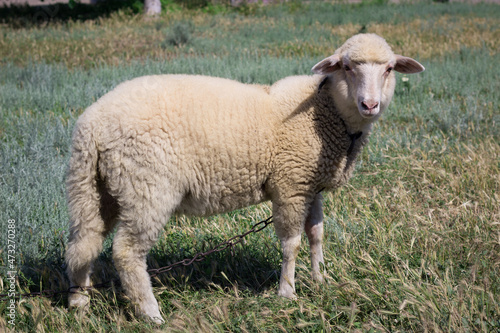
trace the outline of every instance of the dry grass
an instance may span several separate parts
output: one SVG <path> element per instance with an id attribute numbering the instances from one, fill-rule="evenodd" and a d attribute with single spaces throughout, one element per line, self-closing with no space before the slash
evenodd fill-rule
<path id="1" fill-rule="evenodd" d="M 165 14 L 158 21 L 148 21 L 139 16 L 130 17 L 122 12 L 114 13 L 109 19 L 102 19 L 61 23 L 56 22 L 42 28 L 38 27 L 11 29 L 5 24 L 0 27 L 0 33 L 3 37 L 0 41 L 0 56 L 3 62 L 13 62 L 19 65 L 25 65 L 30 62 L 62 63 L 69 67 L 91 67 L 103 64 L 121 65 L 148 59 L 170 59 L 182 56 L 226 56 L 236 49 L 242 52 L 253 52 L 281 57 L 321 56 L 329 54 L 344 40 L 362 30 L 382 35 L 393 45 L 396 52 L 403 52 L 407 55 L 427 59 L 446 55 L 458 51 L 462 48 L 482 48 L 493 54 L 498 52 L 500 36 L 500 19 L 470 16 L 464 17 L 445 15 L 429 20 L 418 18 L 405 23 L 333 24 L 314 22 L 308 27 L 308 34 L 317 38 L 304 38 L 301 34 L 302 27 L 297 27 L 292 16 L 284 16 L 272 20 L 264 17 L 228 16 L 217 17 L 204 13 L 189 13 L 180 12 Z M 189 21 L 196 27 L 195 32 L 188 32 L 196 42 L 180 45 L 168 42 L 174 25 L 178 22 Z M 220 45 L 219 40 L 249 39 L 255 26 L 259 27 L 259 34 L 266 34 L 277 29 L 284 32 L 278 38 L 256 44 L 250 40 L 248 47 L 240 41 L 232 45 Z"/>
<path id="2" fill-rule="evenodd" d="M 154 280 L 155 292 L 167 323 L 155 328 L 135 318 L 120 288 L 102 290 L 94 294 L 88 314 L 66 310 L 66 298 L 22 299 L 17 305 L 16 331 L 59 332 L 77 331 L 104 332 L 155 331 L 184 332 L 296 332 L 488 332 L 500 329 L 500 145 L 497 67 L 500 19 L 494 16 L 443 14 L 417 18 L 401 23 L 326 23 L 311 14 L 311 25 L 307 15 L 278 15 L 272 19 L 257 15 L 211 15 L 199 12 L 166 13 L 160 21 L 144 21 L 139 17 L 118 13 L 107 19 L 49 24 L 49 26 L 13 29 L 7 25 L 0 26 L 0 66 L 17 78 L 1 88 L 36 99 L 20 108 L 15 100 L 4 104 L 1 138 L 6 155 L 20 158 L 24 171 L 18 175 L 12 171 L 21 165 L 2 164 L 2 180 L 23 183 L 14 177 L 35 178 L 28 198 L 18 198 L 39 224 L 47 216 L 66 217 L 64 209 L 52 206 L 37 195 L 57 192 L 58 187 L 49 187 L 45 170 L 35 169 L 27 158 L 59 163 L 66 132 L 74 119 L 50 101 L 67 91 L 85 97 L 69 103 L 79 111 L 87 105 L 73 105 L 96 98 L 85 89 L 65 90 L 66 85 L 91 84 L 106 88 L 102 75 L 118 75 L 115 71 L 126 71 L 130 63 L 147 59 L 222 58 L 225 66 L 210 68 L 217 75 L 227 75 L 226 64 L 246 53 L 256 55 L 229 73 L 237 77 L 244 66 L 262 66 L 261 56 L 291 59 L 325 56 L 343 40 L 362 29 L 385 36 L 397 51 L 424 61 L 428 71 L 399 82 L 394 101 L 384 118 L 378 123 L 370 143 L 359 162 L 358 170 L 349 184 L 335 193 L 325 194 L 325 254 L 327 285 L 318 286 L 310 281 L 306 239 L 299 255 L 296 302 L 276 297 L 280 264 L 279 243 L 271 227 L 252 236 L 230 256 L 227 252 Z M 244 231 L 270 214 L 270 206 L 266 204 L 206 219 L 180 217 L 172 219 L 149 259 L 150 268 L 183 259 Z M 37 276 L 36 282 L 20 275 L 19 290 L 69 287 L 60 263 L 65 245 L 49 243 L 54 234 L 63 232 L 49 228 L 41 237 L 49 246 L 39 246 L 47 261 L 22 270 Z M 115 278 L 108 241 L 95 269 L 94 282 Z M 22 67 L 30 62 L 61 63 L 74 71 L 69 74 L 55 67 L 27 67 L 18 71 L 4 65 L 10 61 Z M 8 330 L 4 304 L 0 304 L 0 331 Z M 59 79 L 57 83 L 45 89 L 36 89 L 47 77 Z M 187 42 L 178 44 L 173 28 L 177 23 Z M 9 187 L 5 193 L 12 197 L 21 190 Z M 55 128 L 63 134 L 51 136 L 43 134 Z M 44 212 L 43 205 L 58 211 L 52 215 Z M 272 76 L 260 76 L 254 81 L 267 82 Z M 97 64 L 120 65 L 113 70 Z M 61 114 L 71 121 L 55 121 Z M 42 138 L 48 147 L 39 147 Z M 38 71 L 31 77 L 29 70 Z"/>

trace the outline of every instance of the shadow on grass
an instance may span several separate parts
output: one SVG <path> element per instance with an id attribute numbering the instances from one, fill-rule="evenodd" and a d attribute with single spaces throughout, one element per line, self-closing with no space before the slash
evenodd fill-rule
<path id="1" fill-rule="evenodd" d="M 189 266 L 182 266 L 152 277 L 153 287 L 165 287 L 174 291 L 181 292 L 187 289 L 194 290 L 212 290 L 214 286 L 230 290 L 237 288 L 242 291 L 258 294 L 272 287 L 279 280 L 280 254 L 279 249 L 273 245 L 260 239 L 243 245 L 237 244 L 234 248 L 211 254 L 202 261 L 196 262 Z M 67 306 L 67 291 L 70 286 L 65 270 L 65 264 L 59 250 L 56 251 L 49 261 L 36 258 L 27 258 L 20 270 L 19 275 L 20 284 L 22 288 L 21 293 L 36 293 L 42 291 L 48 291 L 45 295 L 54 306 Z M 210 235 L 202 235 L 200 239 L 190 240 L 185 238 L 181 241 L 167 243 L 161 242 L 151 251 L 148 257 L 148 269 L 160 268 L 182 260 L 192 258 L 197 253 L 206 251 L 224 240 Z M 118 274 L 113 264 L 111 250 L 108 246 L 95 262 L 91 279 L 94 284 L 105 284 L 103 288 L 98 288 L 98 292 L 103 294 L 105 299 L 117 287 L 118 292 L 123 296 L 124 292 L 120 287 Z M 174 233 L 170 239 L 177 237 Z"/>
<path id="2" fill-rule="evenodd" d="M 204 261 L 196 262 L 189 266 L 182 266 L 153 278 L 153 285 L 160 285 L 175 289 L 183 289 L 187 287 L 197 289 L 208 289 L 215 285 L 224 288 L 236 288 L 256 294 L 268 289 L 279 280 L 279 250 L 263 248 L 258 244 L 246 244 L 242 245 L 236 245 L 234 249 L 211 254 Z M 163 256 L 149 256 L 148 267 L 153 268 L 162 267 L 184 259 L 181 255 L 169 253 Z M 195 251 L 207 251 L 202 246 Z"/>
<path id="3" fill-rule="evenodd" d="M 0 7 L 0 22 L 8 25 L 12 28 L 27 28 L 35 26 L 42 26 L 50 22 L 60 22 L 95 19 L 101 17 L 107 17 L 112 13 L 120 10 L 131 13 L 137 13 L 141 11 L 143 6 L 142 1 L 134 0 L 108 0 L 99 2 L 93 5 L 83 4 L 77 2 L 72 5 L 66 4 L 58 4 L 38 6 L 20 6 Z"/>

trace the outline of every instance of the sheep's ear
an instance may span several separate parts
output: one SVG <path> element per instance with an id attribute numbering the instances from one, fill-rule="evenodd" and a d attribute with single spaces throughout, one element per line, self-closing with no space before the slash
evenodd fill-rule
<path id="1" fill-rule="evenodd" d="M 426 69 L 420 63 L 413 59 L 408 57 L 406 57 L 399 55 L 395 55 L 396 57 L 396 64 L 394 68 L 397 72 L 408 74 L 419 73 L 424 71 Z"/>
<path id="2" fill-rule="evenodd" d="M 336 70 L 340 69 L 341 68 L 340 63 L 340 55 L 336 54 L 333 55 L 324 59 L 318 63 L 312 68 L 312 72 L 316 74 L 325 75 L 330 74 Z"/>

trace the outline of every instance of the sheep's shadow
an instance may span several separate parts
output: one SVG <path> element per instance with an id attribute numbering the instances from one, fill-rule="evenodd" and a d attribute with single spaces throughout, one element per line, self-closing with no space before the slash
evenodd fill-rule
<path id="1" fill-rule="evenodd" d="M 148 268 L 152 276 L 153 286 L 158 285 L 166 286 L 170 288 L 184 288 L 188 286 L 195 289 L 210 289 L 214 284 L 223 288 L 232 288 L 236 287 L 241 290 L 249 291 L 256 294 L 268 289 L 277 283 L 279 279 L 280 257 L 280 251 L 278 242 L 269 242 L 257 236 L 243 244 L 239 244 L 221 251 L 209 254 L 203 260 L 194 262 L 187 266 L 181 265 L 169 271 L 155 276 L 155 269 L 161 268 L 186 259 L 193 259 L 197 254 L 205 252 L 224 242 L 224 240 L 207 233 L 193 244 L 193 240 L 184 241 L 180 240 L 169 244 L 163 243 L 153 249 L 148 257 Z M 169 249 L 163 249 L 161 245 L 166 245 Z"/>
<path id="2" fill-rule="evenodd" d="M 279 244 L 256 235 L 245 244 L 238 244 L 231 248 L 207 255 L 202 261 L 197 261 L 187 266 L 182 265 L 166 272 L 155 275 L 155 270 L 179 261 L 193 258 L 197 253 L 206 252 L 225 240 L 215 237 L 208 232 L 194 239 L 187 237 L 180 237 L 176 233 L 167 234 L 166 240 L 159 242 L 150 252 L 147 260 L 148 270 L 152 278 L 152 287 L 164 287 L 181 292 L 187 288 L 198 290 L 211 290 L 215 285 L 224 289 L 231 289 L 237 288 L 242 291 L 258 294 L 276 285 L 279 279 L 280 255 Z M 50 298 L 53 306 L 67 306 L 67 291 L 70 286 L 65 270 L 64 260 L 60 253 L 54 253 L 50 260 L 41 261 L 37 258 L 26 257 L 19 271 L 21 294 L 44 292 L 44 297 Z M 106 241 L 105 248 L 94 263 L 91 278 L 94 285 L 101 285 L 98 289 L 100 293 L 107 294 L 106 290 L 111 290 L 117 288 L 120 294 L 125 294 L 121 288 L 118 274 L 113 264 L 111 244 L 112 235 Z"/>

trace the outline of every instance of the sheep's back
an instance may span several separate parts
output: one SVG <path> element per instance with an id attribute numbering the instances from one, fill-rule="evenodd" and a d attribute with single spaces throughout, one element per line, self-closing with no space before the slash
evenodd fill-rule
<path id="1" fill-rule="evenodd" d="M 180 201 L 176 209 L 179 213 L 203 215 L 227 211 L 265 200 L 263 185 L 268 173 L 273 122 L 268 93 L 262 87 L 242 84 L 231 80 L 199 76 L 165 75 L 144 77 L 125 82 L 99 100 L 86 111 L 79 122 L 92 123 L 100 154 L 99 171 L 106 178 L 112 194 L 126 197 L 147 196 L 151 187 L 165 191 L 175 192 Z"/>

